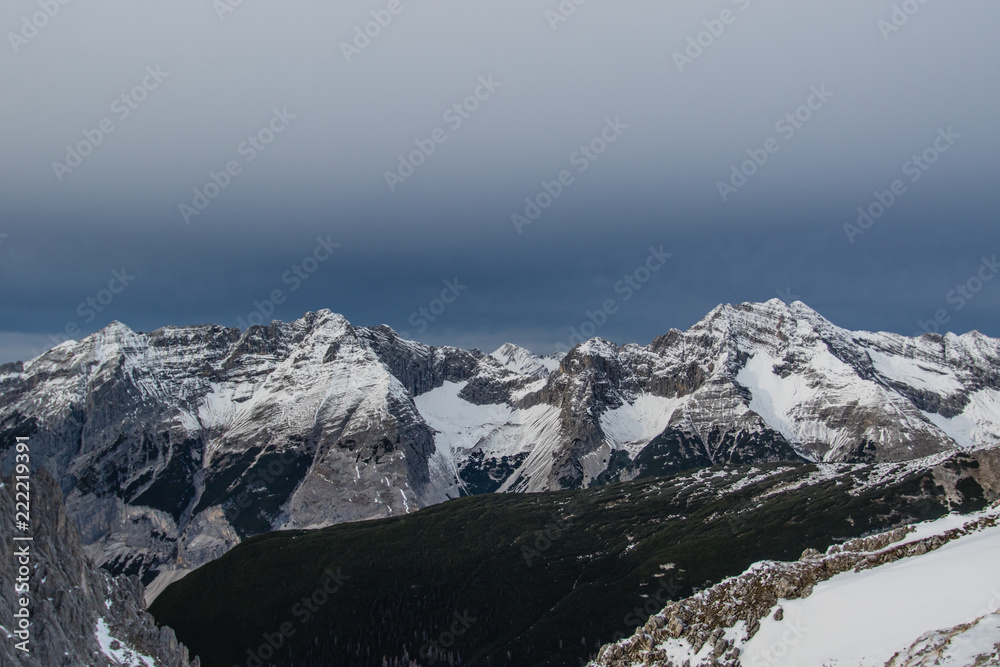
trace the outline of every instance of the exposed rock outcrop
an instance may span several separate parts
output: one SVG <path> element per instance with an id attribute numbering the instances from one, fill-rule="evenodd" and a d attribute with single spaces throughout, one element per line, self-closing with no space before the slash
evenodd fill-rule
<path id="1" fill-rule="evenodd" d="M 14 542 L 15 492 L 14 480 L 7 477 L 0 486 L 0 587 L 4 592 L 0 615 L 0 664 L 36 667 L 134 667 L 197 667 L 200 661 L 189 659 L 187 648 L 178 643 L 171 628 L 157 626 L 145 609 L 143 588 L 137 577 L 114 577 L 94 566 L 84 554 L 76 527 L 65 514 L 61 492 L 55 481 L 43 468 L 31 475 L 31 541 Z M 22 596 L 30 599 L 30 635 L 24 651 L 16 646 L 25 639 L 14 634 L 20 627 L 15 600 Z M 14 553 L 26 548 L 29 571 L 28 593 L 13 594 L 20 567 Z M 23 531 L 16 531 L 19 536 L 29 535 Z"/>
<path id="2" fill-rule="evenodd" d="M 671 657 L 667 647 L 668 642 L 675 641 L 685 648 L 686 662 L 713 667 L 739 667 L 742 663 L 742 646 L 757 633 L 764 619 L 770 615 L 780 622 L 784 613 L 778 601 L 808 598 L 816 585 L 849 570 L 860 572 L 936 550 L 956 539 L 999 524 L 1000 518 L 995 512 L 967 522 L 964 526 L 918 539 L 906 539 L 914 528 L 901 527 L 888 532 L 852 540 L 830 547 L 825 554 L 809 549 L 796 562 L 761 562 L 741 575 L 726 580 L 692 597 L 668 604 L 662 611 L 654 615 L 631 637 L 603 648 L 589 667 L 632 667 L 639 665 L 654 667 L 687 667 Z M 947 643 L 950 637 L 970 629 L 965 627 L 926 637 L 911 647 L 911 657 L 929 654 Z M 891 662 L 894 666 L 933 664 L 918 662 Z"/>
<path id="3" fill-rule="evenodd" d="M 1000 667 L 1000 608 L 995 613 L 984 615 L 971 622 L 962 624 L 943 630 L 929 632 L 922 636 L 904 651 L 897 653 L 884 667 L 931 667 L 946 666 L 957 667 L 963 663 L 963 667 Z M 977 647 L 969 647 L 974 643 Z"/>

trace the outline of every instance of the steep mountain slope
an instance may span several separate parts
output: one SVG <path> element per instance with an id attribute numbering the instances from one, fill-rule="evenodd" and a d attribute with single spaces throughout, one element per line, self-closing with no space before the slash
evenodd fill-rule
<path id="1" fill-rule="evenodd" d="M 504 367 L 518 375 L 526 375 L 544 379 L 559 367 L 558 359 L 561 355 L 555 353 L 546 357 L 539 357 L 521 347 L 508 343 L 502 346 L 489 355 L 504 365 Z"/>
<path id="2" fill-rule="evenodd" d="M 809 549 L 797 562 L 759 562 L 742 574 L 687 599 L 672 603 L 651 618 L 631 638 L 606 647 L 590 667 L 702 667 L 711 665 L 799 667 L 809 665 L 864 667 L 891 667 L 944 664 L 960 667 L 995 665 L 1000 657 L 1000 568 L 996 567 L 1000 546 L 1000 503 L 990 510 L 969 515 L 952 515 L 927 523 L 831 546 L 825 554 Z"/>
<path id="3" fill-rule="evenodd" d="M 0 411 L 0 446 L 8 451 L 15 435 L 31 435 L 36 459 L 54 470 L 68 496 L 68 504 L 92 556 L 113 571 L 141 574 L 147 584 L 163 566 L 191 568 L 221 555 L 242 538 L 281 526 L 305 527 L 403 513 L 448 497 L 429 478 L 427 462 L 434 449 L 432 432 L 417 415 L 409 391 L 376 353 L 377 332 L 365 332 L 365 340 L 340 316 L 321 311 L 294 323 L 252 328 L 246 332 L 218 327 L 171 328 L 140 335 L 117 323 L 78 343 L 66 343 L 27 364 L 5 367 L 0 375 L 3 405 Z M 399 368 L 400 376 L 416 389 L 421 382 L 439 382 L 475 358 L 468 352 L 408 344 L 406 360 L 414 369 Z M 391 348 L 383 354 L 391 364 Z"/>
<path id="4" fill-rule="evenodd" d="M 899 652 L 885 664 L 885 667 L 1000 667 L 1000 607 L 993 613 L 987 613 L 977 618 L 950 628 L 925 633 L 905 650 Z M 995 601 L 1000 605 L 1000 593 L 994 593 Z"/>
<path id="5" fill-rule="evenodd" d="M 84 555 L 77 530 L 65 514 L 62 495 L 56 481 L 42 468 L 34 473 L 31 485 L 32 541 L 15 542 L 12 537 L 25 534 L 14 530 L 15 489 L 12 479 L 0 480 L 0 587 L 4 592 L 0 613 L 0 664 L 30 667 L 135 667 L 198 667 L 198 658 L 189 661 L 187 649 L 177 643 L 174 633 L 168 628 L 159 629 L 145 610 L 142 586 L 136 578 L 114 577 L 92 565 Z M 22 596 L 30 600 L 31 625 L 24 652 L 15 646 L 26 638 L 13 635 L 20 627 L 15 611 L 14 598 Z M 14 594 L 20 560 L 14 556 L 26 548 L 29 572 L 28 591 Z"/>
<path id="6" fill-rule="evenodd" d="M 419 409 L 446 447 L 447 466 L 474 490 L 531 491 L 584 486 L 714 464 L 790 460 L 845 462 L 905 460 L 956 449 L 1000 443 L 1000 343 L 977 333 L 911 339 L 892 334 L 853 333 L 836 327 L 803 304 L 774 302 L 719 307 L 687 332 L 672 331 L 644 347 L 595 339 L 574 348 L 549 375 L 530 381 L 487 358 L 480 361 L 475 374 L 467 383 L 445 384 L 416 399 Z"/>
<path id="7" fill-rule="evenodd" d="M 169 624 L 209 667 L 242 664 L 287 622 L 289 631 L 268 656 L 269 664 L 284 666 L 326 664 L 350 667 L 460 664 L 468 666 L 503 665 L 576 666 L 607 642 L 627 636 L 668 602 L 742 572 L 755 560 L 796 558 L 806 548 L 824 550 L 865 534 L 944 514 L 950 509 L 979 510 L 1000 496 L 1000 452 L 993 450 L 894 464 L 822 464 L 776 463 L 753 466 L 720 466 L 653 480 L 627 482 L 583 490 L 533 494 L 495 494 L 453 500 L 404 517 L 341 525 L 315 531 L 287 531 L 253 538 L 166 589 L 150 607 L 158 621 Z"/>
<path id="8" fill-rule="evenodd" d="M 0 465 L 8 470 L 14 436 L 31 435 L 37 459 L 56 474 L 90 556 L 113 572 L 138 573 L 154 595 L 174 578 L 225 553 L 243 539 L 274 529 L 322 527 L 340 522 L 396 516 L 460 495 L 578 488 L 714 465 L 787 461 L 862 462 L 897 461 L 1000 443 L 1000 342 L 978 334 L 908 337 L 841 330 L 801 303 L 774 302 L 719 307 L 687 332 L 671 331 L 644 347 L 591 339 L 559 359 L 539 357 L 510 344 L 489 355 L 403 340 L 388 327 L 356 328 L 327 310 L 294 321 L 240 330 L 211 326 L 168 328 L 143 335 L 117 323 L 79 342 L 68 342 L 31 361 L 0 367 Z"/>

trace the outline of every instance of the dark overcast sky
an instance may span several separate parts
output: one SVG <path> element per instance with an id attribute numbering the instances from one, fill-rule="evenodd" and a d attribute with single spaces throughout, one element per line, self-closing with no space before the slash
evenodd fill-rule
<path id="1" fill-rule="evenodd" d="M 0 107 L 0 362 L 30 357 L 71 332 L 85 335 L 117 319 L 140 331 L 167 325 L 245 322 L 276 289 L 284 301 L 266 318 L 289 319 L 326 307 L 361 325 L 388 324 L 418 340 L 490 349 L 507 340 L 548 352 L 594 314 L 598 336 L 644 343 L 672 327 L 687 328 L 719 303 L 798 297 L 841 326 L 912 334 L 941 309 L 948 329 L 1000 335 L 1000 282 L 982 262 L 999 253 L 1000 45 L 995 38 L 1000 6 L 988 0 L 924 4 L 911 16 L 893 15 L 895 0 L 587 1 L 564 21 L 554 22 L 559 0 L 245 3 L 220 17 L 210 1 L 70 3 L 46 18 L 35 0 L 7 0 L 0 12 L 3 103 Z M 885 214 L 850 239 L 844 229 L 897 180 L 897 196 Z M 418 143 L 434 152 L 390 191 L 386 177 Z M 546 190 L 561 192 L 534 222 L 516 229 L 511 217 Z M 229 184 L 188 224 L 181 211 L 211 179 Z M 763 164 L 723 201 L 718 184 L 754 154 Z M 368 22 L 389 16 L 363 49 L 344 51 Z M 340 244 L 326 260 L 294 270 L 321 245 Z M 97 143 L 78 163 L 66 147 Z M 927 149 L 933 164 L 910 163 Z M 661 245 L 669 260 L 648 259 Z M 563 169 L 573 181 L 556 187 Z M 962 297 L 956 287 L 980 288 Z M 112 279 L 124 270 L 127 287 Z M 597 313 L 610 299 L 612 314 Z"/>

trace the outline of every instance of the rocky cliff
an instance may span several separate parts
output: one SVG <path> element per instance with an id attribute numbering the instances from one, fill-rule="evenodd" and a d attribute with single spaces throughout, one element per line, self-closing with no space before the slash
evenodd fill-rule
<path id="1" fill-rule="evenodd" d="M 114 577 L 94 566 L 84 554 L 76 527 L 64 512 L 62 495 L 56 481 L 42 468 L 34 473 L 30 483 L 32 528 L 29 541 L 14 541 L 15 487 L 11 477 L 0 482 L 0 587 L 4 592 L 0 613 L 0 664 L 36 667 L 134 667 L 197 667 L 199 660 L 190 661 L 187 649 L 178 643 L 171 629 L 158 627 L 145 609 L 144 590 L 137 577 Z M 30 635 L 26 644 L 22 644 L 25 638 L 16 634 L 21 627 L 16 600 L 22 597 L 30 599 Z M 20 561 L 25 560 L 30 571 L 27 591 L 14 592 L 18 578 L 24 579 Z"/>

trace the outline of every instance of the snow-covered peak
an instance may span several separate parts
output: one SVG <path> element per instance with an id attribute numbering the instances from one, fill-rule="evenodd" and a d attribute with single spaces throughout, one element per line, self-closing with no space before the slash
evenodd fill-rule
<path id="1" fill-rule="evenodd" d="M 335 313 L 328 309 L 322 309 L 318 311 L 306 313 L 303 317 L 296 321 L 296 325 L 300 322 L 313 329 L 323 329 L 337 331 L 343 331 L 349 329 L 351 325 L 347 318 L 338 313 Z"/>
<path id="2" fill-rule="evenodd" d="M 76 484 L 81 498 L 119 493 L 123 512 L 162 502 L 148 512 L 178 512 L 160 533 L 177 532 L 182 524 L 215 536 L 210 548 L 183 557 L 196 561 L 230 545 L 229 523 L 216 530 L 200 522 L 225 521 L 227 481 L 217 477 L 265 464 L 274 452 L 291 450 L 302 459 L 283 491 L 283 514 L 261 517 L 254 531 L 273 525 L 303 526 L 392 514 L 438 500 L 463 482 L 479 489 L 529 491 L 582 486 L 723 463 L 806 459 L 833 462 L 905 461 L 962 448 L 1000 445 L 1000 351 L 997 340 L 977 334 L 910 337 L 840 329 L 800 302 L 723 305 L 688 331 L 672 330 L 647 345 L 617 345 L 600 337 L 583 342 L 563 356 L 540 357 L 517 345 L 505 345 L 490 354 L 403 340 L 390 327 L 354 328 L 343 316 L 324 309 L 295 320 L 241 329 L 213 325 L 167 328 L 140 334 L 117 322 L 80 341 L 67 342 L 28 364 L 7 366 L 0 380 L 0 426 L 33 429 L 68 488 Z M 175 474 L 191 485 L 176 508 L 148 489 Z M 437 395 L 448 387 L 447 414 L 423 414 L 421 397 Z M 127 528 L 108 537 L 111 551 L 131 538 Z M 177 557 L 173 542 L 150 563 Z"/>
<path id="3" fill-rule="evenodd" d="M 111 336 L 124 336 L 131 335 L 135 333 L 132 329 L 120 321 L 114 320 L 98 332 L 98 335 Z"/>
<path id="4" fill-rule="evenodd" d="M 765 334 L 765 338 L 776 335 L 792 333 L 796 328 L 799 317 L 791 307 L 778 299 L 773 299 L 764 303 L 723 304 L 716 307 L 690 329 L 689 334 L 701 336 L 709 336 L 717 341 L 726 341 L 744 346 L 749 342 L 759 342 L 760 334 Z M 802 310 L 801 315 L 804 320 L 808 314 Z"/>
<path id="5" fill-rule="evenodd" d="M 527 375 L 542 378 L 547 377 L 551 370 L 550 365 L 542 358 L 524 348 L 510 343 L 507 343 L 488 355 L 500 363 L 507 369 L 519 375 Z"/>
<path id="6" fill-rule="evenodd" d="M 79 346 L 93 349 L 108 346 L 116 346 L 132 342 L 136 336 L 136 332 L 126 325 L 118 321 L 113 321 L 105 327 L 85 337 L 79 341 Z"/>
<path id="7" fill-rule="evenodd" d="M 578 346 L 577 351 L 580 354 L 609 358 L 616 358 L 618 355 L 618 347 L 615 343 L 603 338 L 597 337 L 584 342 Z"/>

